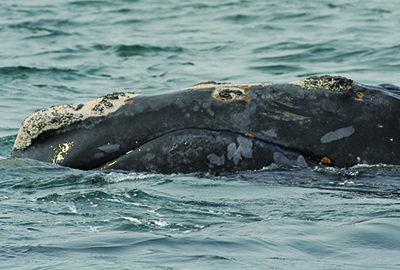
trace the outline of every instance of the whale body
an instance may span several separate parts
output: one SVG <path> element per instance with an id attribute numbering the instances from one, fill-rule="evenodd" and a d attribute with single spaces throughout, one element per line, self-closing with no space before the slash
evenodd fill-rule
<path id="1" fill-rule="evenodd" d="M 278 84 L 238 84 L 206 82 L 176 92 L 152 95 L 137 95 L 133 93 L 113 93 L 89 102 L 56 106 L 36 111 L 22 123 L 11 154 L 12 158 L 28 158 L 84 170 L 95 169 L 109 169 L 166 173 L 208 172 L 213 173 L 260 169 L 273 163 L 290 166 L 305 167 L 321 164 L 337 167 L 349 167 L 359 164 L 400 164 L 400 88 L 389 83 L 378 86 L 365 85 L 343 77 L 326 75 L 311 77 L 294 82 Z"/>

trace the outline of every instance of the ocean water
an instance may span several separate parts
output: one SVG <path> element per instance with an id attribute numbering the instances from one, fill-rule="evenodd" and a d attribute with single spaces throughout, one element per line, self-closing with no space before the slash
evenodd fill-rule
<path id="1" fill-rule="evenodd" d="M 89 100 L 113 92 L 132 91 L 142 94 L 164 93 L 181 89 L 203 81 L 246 83 L 292 81 L 312 75 L 341 75 L 366 84 L 390 83 L 400 85 L 400 3 L 394 0 L 317 1 L 248 1 L 244 0 L 184 1 L 123 0 L 107 1 L 16 0 L 0 2 L 0 269 L 400 269 L 400 174 L 398 166 L 359 166 L 349 169 L 290 169 L 271 166 L 262 170 L 222 176 L 195 173 L 169 175 L 110 171 L 106 172 L 76 170 L 30 160 L 8 160 L 20 123 L 33 111 L 53 105 Z"/>

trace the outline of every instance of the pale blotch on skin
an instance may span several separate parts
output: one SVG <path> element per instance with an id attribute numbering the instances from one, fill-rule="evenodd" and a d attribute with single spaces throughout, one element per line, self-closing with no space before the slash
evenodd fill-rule
<path id="1" fill-rule="evenodd" d="M 320 139 L 321 143 L 329 143 L 333 141 L 345 138 L 351 136 L 355 131 L 354 127 L 353 126 L 350 126 L 342 128 L 327 133 Z"/>
<path id="2" fill-rule="evenodd" d="M 237 139 L 239 146 L 237 147 L 235 143 L 232 142 L 232 143 L 228 145 L 227 150 L 227 157 L 229 160 L 233 160 L 234 164 L 238 165 L 239 161 L 242 160 L 242 157 L 248 158 L 252 158 L 252 152 L 253 154 L 252 145 L 253 145 L 252 141 L 244 137 L 240 136 Z"/>
<path id="3" fill-rule="evenodd" d="M 221 166 L 225 164 L 225 156 L 222 154 L 220 157 L 213 153 L 207 156 L 208 160 L 209 158 L 210 163 L 218 166 Z"/>

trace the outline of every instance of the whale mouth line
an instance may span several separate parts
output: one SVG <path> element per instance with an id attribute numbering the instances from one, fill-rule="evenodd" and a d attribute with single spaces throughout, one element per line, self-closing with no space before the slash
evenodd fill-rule
<path id="1" fill-rule="evenodd" d="M 184 128 L 172 130 L 161 134 L 158 136 L 153 137 L 153 138 L 142 143 L 138 146 L 126 152 L 128 153 L 132 151 L 134 151 L 147 144 L 152 142 L 153 141 L 164 137 L 167 136 L 173 135 L 175 133 L 179 133 L 187 131 L 189 131 L 190 135 L 190 131 L 199 132 L 211 133 L 220 134 L 221 137 L 225 134 L 229 134 L 235 136 L 240 136 L 244 137 L 248 139 L 260 141 L 269 144 L 278 146 L 283 148 L 283 146 L 273 143 L 264 139 L 261 139 L 254 136 L 249 133 L 236 132 L 229 130 L 218 129 L 200 128 L 191 127 L 187 128 Z"/>

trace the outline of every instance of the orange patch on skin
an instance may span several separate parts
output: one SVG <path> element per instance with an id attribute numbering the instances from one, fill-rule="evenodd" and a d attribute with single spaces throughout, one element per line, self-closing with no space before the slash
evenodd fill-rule
<path id="1" fill-rule="evenodd" d="M 254 138 L 254 135 L 246 133 L 245 136 L 252 138 Z"/>
<path id="2" fill-rule="evenodd" d="M 247 89 L 252 88 L 248 86 L 244 86 L 242 87 L 238 87 L 242 89 L 243 89 L 246 95 L 246 97 L 242 100 L 247 100 L 249 104 L 251 102 L 251 98 L 249 96 L 251 92 L 252 94 L 252 91 L 248 91 L 246 92 Z"/>
<path id="3" fill-rule="evenodd" d="M 246 94 L 247 98 L 246 98 L 249 104 L 251 102 L 251 98 L 249 96 L 251 92 L 252 94 L 252 91 L 250 91 L 246 92 Z"/>
<path id="4" fill-rule="evenodd" d="M 331 164 L 331 160 L 329 158 L 325 157 L 323 158 L 322 158 L 319 164 L 327 164 L 327 165 Z"/>

